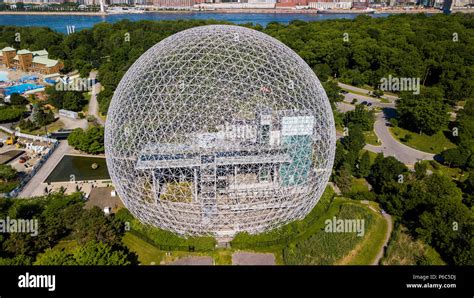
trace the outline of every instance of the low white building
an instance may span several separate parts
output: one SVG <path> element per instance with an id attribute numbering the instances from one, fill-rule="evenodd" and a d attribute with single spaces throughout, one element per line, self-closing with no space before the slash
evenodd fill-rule
<path id="1" fill-rule="evenodd" d="M 65 117 L 73 119 L 79 119 L 79 117 L 78 113 L 73 111 L 62 109 L 59 110 L 59 115 Z"/>
<path id="2" fill-rule="evenodd" d="M 315 9 L 351 9 L 352 5 L 352 2 L 350 1 L 340 1 L 342 2 L 336 1 L 332 1 L 334 2 L 311 2 L 309 3 L 309 7 Z"/>

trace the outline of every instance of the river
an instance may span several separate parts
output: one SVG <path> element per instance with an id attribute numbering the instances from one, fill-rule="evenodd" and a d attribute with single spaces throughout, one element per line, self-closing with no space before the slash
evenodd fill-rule
<path id="1" fill-rule="evenodd" d="M 358 16 L 358 14 L 331 14 L 287 13 L 220 13 L 198 12 L 191 12 L 187 13 L 154 13 L 132 14 L 118 14 L 102 16 L 94 15 L 89 16 L 83 15 L 0 15 L 0 25 L 29 26 L 45 26 L 59 32 L 67 33 L 67 26 L 75 26 L 76 31 L 91 27 L 100 22 L 108 22 L 113 23 L 125 19 L 133 21 L 146 20 L 172 20 L 185 19 L 202 20 L 211 19 L 236 23 L 236 24 L 249 23 L 259 24 L 265 26 L 271 22 L 277 22 L 286 24 L 293 20 L 312 21 L 320 21 L 324 20 L 345 18 L 352 19 Z M 372 17 L 385 17 L 391 14 L 387 13 L 373 14 Z"/>

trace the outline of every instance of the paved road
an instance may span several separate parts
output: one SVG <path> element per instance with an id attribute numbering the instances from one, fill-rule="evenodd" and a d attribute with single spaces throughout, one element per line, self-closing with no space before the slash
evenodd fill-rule
<path id="1" fill-rule="evenodd" d="M 336 105 L 337 110 L 342 113 L 347 113 L 345 112 L 351 111 L 355 109 L 355 106 L 351 104 L 344 102 L 337 102 Z"/>
<path id="2" fill-rule="evenodd" d="M 67 140 L 62 140 L 56 149 L 39 170 L 27 184 L 20 193 L 18 197 L 22 198 L 26 198 L 31 197 L 44 181 L 67 152 L 69 148 Z"/>
<path id="3" fill-rule="evenodd" d="M 96 83 L 93 87 L 91 97 L 89 102 L 88 111 L 89 114 L 94 116 L 97 120 L 100 125 L 104 126 L 106 124 L 105 123 L 99 115 L 99 110 L 98 106 L 97 95 L 100 91 L 101 87 L 100 83 Z M 97 74 L 96 72 L 91 72 L 90 74 L 90 78 L 95 78 Z"/>
<path id="4" fill-rule="evenodd" d="M 58 114 L 54 115 L 57 117 L 59 117 L 60 121 L 63 122 L 64 126 L 63 129 L 72 129 L 79 128 L 86 129 L 88 125 L 87 120 L 85 119 L 72 119 L 67 117 L 61 116 Z"/>
<path id="5" fill-rule="evenodd" d="M 377 98 L 350 93 L 345 94 L 343 103 L 338 103 L 337 108 L 341 111 L 346 112 L 350 110 L 347 103 L 351 103 L 355 98 L 359 104 L 363 101 L 371 102 L 376 107 L 382 108 L 383 112 L 376 113 L 376 120 L 374 124 L 374 130 L 382 145 L 378 146 L 368 144 L 363 148 L 376 153 L 384 152 L 384 156 L 393 156 L 402 162 L 408 165 L 413 165 L 420 160 L 433 160 L 434 154 L 423 152 L 412 148 L 401 143 L 393 137 L 389 130 L 389 119 L 395 115 L 395 105 L 393 96 L 389 99 L 391 103 L 383 103 Z M 351 86 L 339 83 L 340 87 L 341 85 L 346 89 L 360 92 L 366 90 Z M 343 135 L 337 135 L 338 140 Z"/>
<path id="6" fill-rule="evenodd" d="M 381 103 L 379 99 L 368 96 L 365 96 L 357 94 L 351 93 L 346 93 L 348 94 L 344 94 L 344 102 L 353 104 L 352 103 L 354 99 L 357 99 L 356 103 L 359 104 L 364 101 L 369 102 L 367 103 L 372 103 L 373 106 L 383 108 L 395 108 L 395 104 L 394 102 L 386 103 Z"/>
<path id="7" fill-rule="evenodd" d="M 420 151 L 407 146 L 401 143 L 393 137 L 389 130 L 388 124 L 389 112 L 384 110 L 384 112 L 376 114 L 376 120 L 374 124 L 374 130 L 376 134 L 381 142 L 381 146 L 376 146 L 368 144 L 363 148 L 376 153 L 383 152 L 385 156 L 393 156 L 405 164 L 410 165 L 414 165 L 417 161 L 422 160 L 433 160 L 434 154 L 432 154 Z"/>
<path id="8" fill-rule="evenodd" d="M 369 91 L 368 90 L 356 87 L 342 83 L 338 82 L 338 86 L 347 90 L 349 90 L 355 92 L 363 93 L 368 95 L 369 93 Z M 397 98 L 396 96 L 384 94 L 382 97 L 392 102 L 394 102 Z"/>
<path id="9" fill-rule="evenodd" d="M 393 222 L 392 217 L 388 214 L 384 214 L 383 216 L 387 222 L 388 227 L 387 230 L 385 237 L 384 243 L 382 247 L 376 257 L 376 258 L 372 264 L 373 265 L 379 265 L 380 261 L 384 255 L 385 249 L 386 245 L 387 246 L 390 239 L 393 228 Z"/>

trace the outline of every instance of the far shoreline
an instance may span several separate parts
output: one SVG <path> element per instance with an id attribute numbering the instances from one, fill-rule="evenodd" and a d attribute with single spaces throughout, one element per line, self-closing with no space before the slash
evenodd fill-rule
<path id="1" fill-rule="evenodd" d="M 246 14 L 318 14 L 316 9 L 251 9 L 240 8 L 236 9 L 226 9 L 204 10 L 157 10 L 147 11 L 143 13 L 166 14 L 182 14 L 205 13 L 211 13 L 239 14 L 237 13 Z M 26 11 L 22 12 L 16 11 L 0 11 L 0 15 L 54 15 L 75 16 L 102 16 L 125 15 L 134 15 L 134 13 L 114 13 L 92 12 L 38 12 Z M 387 9 L 383 10 L 376 10 L 374 14 L 409 14 L 424 13 L 433 14 L 442 13 L 442 11 L 437 9 L 413 9 L 409 10 L 399 9 Z M 331 10 L 331 14 L 368 14 L 363 11 L 359 10 Z M 474 12 L 473 10 L 465 12 Z"/>

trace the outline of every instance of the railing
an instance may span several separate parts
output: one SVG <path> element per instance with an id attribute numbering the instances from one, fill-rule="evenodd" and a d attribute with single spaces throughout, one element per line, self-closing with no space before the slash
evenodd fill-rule
<path id="1" fill-rule="evenodd" d="M 26 185 L 33 177 L 38 171 L 41 167 L 52 154 L 54 150 L 55 150 L 59 143 L 56 139 L 51 139 L 53 144 L 47 154 L 43 155 L 42 155 L 37 164 L 33 167 L 32 171 L 25 176 L 23 178 L 19 185 L 14 189 L 8 193 L 4 195 L 4 197 L 11 198 L 13 198 L 17 196 L 23 189 Z"/>
<path id="2" fill-rule="evenodd" d="M 0 125 L 0 129 L 9 134 L 13 134 L 17 137 L 21 138 L 30 139 L 34 141 L 40 141 L 50 143 L 58 142 L 57 141 L 56 139 L 40 136 L 38 136 L 27 134 L 21 133 L 11 129 L 5 127 Z"/>

